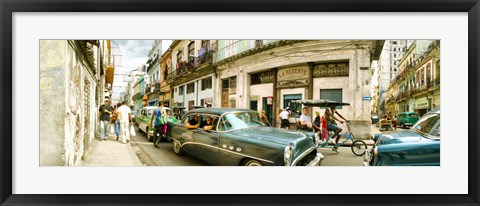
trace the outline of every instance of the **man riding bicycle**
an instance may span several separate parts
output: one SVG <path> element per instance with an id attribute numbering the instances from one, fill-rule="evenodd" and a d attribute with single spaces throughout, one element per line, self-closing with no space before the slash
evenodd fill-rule
<path id="1" fill-rule="evenodd" d="M 338 134 L 343 130 L 336 124 L 335 120 L 340 122 L 342 124 L 345 122 L 341 120 L 335 116 L 335 113 L 341 118 L 346 121 L 347 121 L 341 114 L 336 111 L 336 105 L 334 104 L 328 104 L 328 106 L 326 110 L 324 115 L 326 119 L 327 125 L 327 130 L 335 132 L 333 136 L 331 137 L 332 139 L 336 138 L 335 140 L 335 144 L 333 148 L 333 150 L 338 151 L 338 142 L 340 138 L 340 137 Z"/>

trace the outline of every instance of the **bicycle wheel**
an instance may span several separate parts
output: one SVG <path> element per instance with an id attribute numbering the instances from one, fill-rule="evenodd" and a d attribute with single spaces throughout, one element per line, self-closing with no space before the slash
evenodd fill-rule
<path id="1" fill-rule="evenodd" d="M 351 149 L 353 153 L 357 156 L 360 156 L 364 155 L 367 149 L 367 145 L 364 141 L 360 140 L 355 140 L 352 144 Z"/>

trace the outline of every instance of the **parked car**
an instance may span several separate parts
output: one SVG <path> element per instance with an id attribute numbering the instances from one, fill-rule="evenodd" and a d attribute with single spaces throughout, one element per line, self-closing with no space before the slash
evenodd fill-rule
<path id="1" fill-rule="evenodd" d="M 435 110 L 427 113 L 409 130 L 379 134 L 376 134 L 374 138 L 375 143 L 372 149 L 365 153 L 364 158 L 364 166 L 440 166 L 440 110 Z"/>
<path id="2" fill-rule="evenodd" d="M 155 106 L 148 106 L 141 109 L 139 114 L 136 115 L 136 120 L 135 120 L 138 125 L 138 131 L 146 133 L 148 141 L 153 141 L 152 137 L 153 137 L 153 129 L 150 125 L 150 122 L 152 114 L 154 109 L 159 108 Z M 167 122 L 176 122 L 178 121 L 174 116 L 170 108 L 164 107 L 162 109 L 162 113 L 166 114 L 167 116 L 166 115 Z"/>
<path id="3" fill-rule="evenodd" d="M 408 126 L 411 126 L 415 124 L 419 119 L 419 117 L 417 113 L 415 112 L 404 112 L 399 114 L 398 113 L 397 119 L 397 123 L 400 127 L 405 128 Z"/>
<path id="4" fill-rule="evenodd" d="M 374 115 L 371 116 L 372 125 L 373 124 L 375 124 L 379 122 L 379 116 L 374 114 Z"/>
<path id="5" fill-rule="evenodd" d="M 278 165 L 287 166 L 304 165 L 313 166 L 320 165 L 324 155 L 316 151 L 318 140 L 313 132 L 291 131 L 265 126 L 261 121 L 259 113 L 255 111 L 247 109 L 225 108 L 201 108 L 187 112 L 184 116 L 181 122 L 169 122 L 168 127 L 170 131 L 169 136 L 173 142 L 173 152 L 180 155 L 184 152 L 192 155 L 203 160 L 212 165 L 221 165 L 234 166 L 238 165 L 251 166 L 271 166 Z M 199 121 L 203 122 L 207 116 L 213 118 L 213 130 L 206 130 L 201 127 L 196 129 L 187 129 L 186 124 L 196 116 L 199 116 Z"/>
<path id="6" fill-rule="evenodd" d="M 136 118 L 135 120 L 137 113 L 137 111 L 131 111 L 132 121 L 135 122 L 136 122 Z"/>

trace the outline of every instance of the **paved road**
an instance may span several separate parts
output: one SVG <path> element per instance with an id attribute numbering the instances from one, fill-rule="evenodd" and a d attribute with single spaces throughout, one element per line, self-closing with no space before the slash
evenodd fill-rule
<path id="1" fill-rule="evenodd" d="M 141 132 L 138 132 L 138 128 L 136 127 L 138 136 L 132 137 L 132 146 L 137 155 L 142 163 L 147 166 L 206 166 L 206 163 L 187 154 L 180 156 L 174 154 L 172 147 L 172 143 L 168 142 L 163 142 L 160 144 L 160 148 L 155 148 L 152 142 L 148 141 L 145 134 Z M 318 151 L 322 153 L 325 157 L 324 161 L 322 162 L 322 166 L 362 166 L 363 161 L 363 157 L 354 155 L 349 146 L 340 147 L 340 153 L 333 152 L 331 148 L 319 148 Z M 374 133 L 378 132 L 378 128 L 372 127 L 372 132 Z M 370 139 L 367 143 L 374 143 Z M 368 145 L 368 150 L 373 146 Z M 398 132 L 404 129 L 397 129 Z"/>
<path id="2" fill-rule="evenodd" d="M 205 163 L 187 154 L 182 155 L 184 156 L 179 156 L 174 153 L 172 149 L 172 144 L 169 142 L 163 142 L 160 144 L 160 148 L 154 148 L 153 143 L 148 141 L 145 133 L 139 132 L 136 126 L 137 135 L 132 137 L 132 146 L 137 155 L 143 164 L 147 166 L 205 166 Z"/>

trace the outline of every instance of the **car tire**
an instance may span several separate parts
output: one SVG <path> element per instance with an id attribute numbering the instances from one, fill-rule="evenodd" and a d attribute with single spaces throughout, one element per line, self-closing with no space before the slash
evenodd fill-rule
<path id="1" fill-rule="evenodd" d="M 248 159 L 244 161 L 243 166 L 264 166 L 259 161 L 251 159 Z"/>
<path id="2" fill-rule="evenodd" d="M 177 155 L 181 155 L 179 156 L 183 155 L 183 151 L 182 151 L 180 142 L 178 141 L 174 141 L 173 139 L 172 146 L 173 152 Z"/>
<path id="3" fill-rule="evenodd" d="M 367 150 L 367 145 L 364 141 L 360 140 L 356 140 L 352 143 L 351 148 L 352 152 L 357 156 L 361 156 L 364 155 Z"/>

